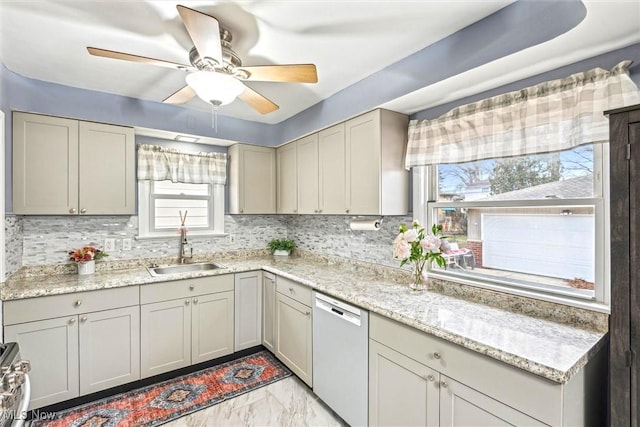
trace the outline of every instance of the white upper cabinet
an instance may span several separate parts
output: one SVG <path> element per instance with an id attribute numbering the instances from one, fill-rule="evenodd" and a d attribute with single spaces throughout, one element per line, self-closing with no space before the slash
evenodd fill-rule
<path id="1" fill-rule="evenodd" d="M 297 188 L 297 144 L 294 142 L 277 148 L 277 213 L 298 213 Z"/>
<path id="2" fill-rule="evenodd" d="M 404 167 L 404 158 L 408 129 L 408 116 L 386 110 L 375 110 L 345 122 L 346 172 L 346 205 L 345 213 L 353 215 L 400 215 L 408 213 L 409 187 L 409 173 Z"/>
<path id="3" fill-rule="evenodd" d="M 316 133 L 296 141 L 297 148 L 297 187 L 298 213 L 303 214 L 310 214 L 319 213 L 319 195 L 318 152 L 318 134 Z"/>
<path id="4" fill-rule="evenodd" d="M 229 189 L 229 214 L 276 214 L 276 153 L 274 148 L 243 144 L 235 144 L 229 148 L 230 164 Z"/>
<path id="5" fill-rule="evenodd" d="M 409 194 L 409 172 L 403 167 L 408 128 L 408 116 L 385 110 L 375 110 L 305 137 L 278 148 L 278 213 L 361 215 L 402 215 L 408 213 Z"/>
<path id="6" fill-rule="evenodd" d="M 13 211 L 17 214 L 135 214 L 135 146 L 133 128 L 93 123 L 27 113 L 13 112 Z"/>

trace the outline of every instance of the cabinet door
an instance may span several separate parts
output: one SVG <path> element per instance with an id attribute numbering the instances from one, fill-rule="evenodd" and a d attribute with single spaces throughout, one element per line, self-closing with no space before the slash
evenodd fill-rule
<path id="1" fill-rule="evenodd" d="M 310 214 L 319 213 L 319 184 L 318 161 L 318 134 L 313 134 L 297 141 L 297 190 L 298 214 Z"/>
<path id="2" fill-rule="evenodd" d="M 277 159 L 277 213 L 298 213 L 297 188 L 297 175 L 296 171 L 297 161 L 297 151 L 296 143 L 294 142 L 278 148 L 276 153 Z"/>
<path id="3" fill-rule="evenodd" d="M 135 145 L 133 128 L 88 122 L 79 122 L 79 213 L 96 215 L 105 214 L 135 214 Z"/>
<path id="4" fill-rule="evenodd" d="M 276 289 L 275 276 L 269 273 L 263 273 L 263 298 L 262 302 L 263 310 L 263 317 L 262 324 L 263 328 L 262 337 L 262 342 L 264 346 L 272 352 L 275 352 L 275 316 L 276 294 Z"/>
<path id="5" fill-rule="evenodd" d="M 345 127 L 344 122 L 319 132 L 318 154 L 319 160 L 318 164 L 319 170 L 319 209 L 321 213 L 328 214 L 344 214 L 347 208 L 346 195 L 346 180 L 345 175 L 346 171 L 345 156 Z"/>
<path id="6" fill-rule="evenodd" d="M 262 272 L 258 271 L 235 274 L 235 351 L 261 345 L 262 341 Z"/>
<path id="7" fill-rule="evenodd" d="M 369 421 L 371 426 L 438 426 L 440 422 L 439 417 L 439 373 L 407 357 L 400 353 L 373 340 L 369 340 Z"/>
<path id="8" fill-rule="evenodd" d="M 454 426 L 543 426 L 547 425 L 479 392 L 445 376 L 441 376 L 440 387 L 440 425 L 445 427 Z"/>
<path id="9" fill-rule="evenodd" d="M 234 291 L 217 293 L 192 298 L 192 333 L 191 360 L 193 364 L 202 362 L 226 355 L 234 352 Z"/>
<path id="10" fill-rule="evenodd" d="M 275 150 L 272 148 L 248 145 L 242 145 L 239 151 L 239 183 L 238 181 L 239 211 L 231 213 L 254 214 L 271 214 L 276 213 L 276 165 Z"/>
<path id="11" fill-rule="evenodd" d="M 141 361 L 141 377 L 143 378 L 191 365 L 191 298 L 140 305 L 141 321 L 140 351 Z"/>
<path id="12" fill-rule="evenodd" d="M 355 118 L 345 122 L 347 208 L 350 214 L 380 214 L 380 171 L 381 167 L 380 148 L 381 139 L 380 132 L 380 122 L 379 109 L 370 113 Z"/>
<path id="13" fill-rule="evenodd" d="M 53 117 L 14 112 L 13 117 L 13 211 L 17 214 L 76 214 L 78 209 L 78 121 Z"/>
<path id="14" fill-rule="evenodd" d="M 58 318 L 13 325 L 5 327 L 5 340 L 18 342 L 20 349 L 21 357 L 31 362 L 32 369 L 29 374 L 31 381 L 31 401 L 28 409 L 35 409 L 79 396 L 78 331 L 77 316 L 70 316 Z"/>
<path id="15" fill-rule="evenodd" d="M 301 379 L 311 387 L 312 385 L 312 317 L 310 307 L 304 305 L 284 295 L 276 293 L 276 350 L 275 355 L 297 375 Z"/>
<path id="16" fill-rule="evenodd" d="M 138 306 L 84 314 L 79 316 L 80 393 L 84 395 L 140 379 L 140 310 Z"/>

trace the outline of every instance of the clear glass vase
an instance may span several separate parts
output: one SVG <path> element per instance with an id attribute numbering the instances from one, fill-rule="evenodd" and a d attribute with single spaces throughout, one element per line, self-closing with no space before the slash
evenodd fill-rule
<path id="1" fill-rule="evenodd" d="M 410 285 L 410 288 L 416 291 L 428 290 L 428 275 L 427 271 L 425 264 L 419 264 L 417 263 L 413 265 L 412 276 L 412 281 Z"/>

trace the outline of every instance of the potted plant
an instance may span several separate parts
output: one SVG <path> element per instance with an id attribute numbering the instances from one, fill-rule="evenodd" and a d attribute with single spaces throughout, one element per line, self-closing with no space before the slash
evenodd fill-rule
<path id="1" fill-rule="evenodd" d="M 270 241 L 268 246 L 274 255 L 279 256 L 289 256 L 292 251 L 296 249 L 296 245 L 294 241 L 289 239 L 275 239 Z"/>

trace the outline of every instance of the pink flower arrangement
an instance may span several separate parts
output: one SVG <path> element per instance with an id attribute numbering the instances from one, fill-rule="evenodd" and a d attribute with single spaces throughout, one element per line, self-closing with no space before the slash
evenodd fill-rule
<path id="1" fill-rule="evenodd" d="M 442 243 L 445 238 L 442 234 L 442 225 L 433 225 L 430 233 L 424 229 L 416 219 L 412 224 L 412 228 L 408 228 L 404 224 L 400 226 L 400 232 L 394 240 L 394 258 L 400 260 L 400 267 L 410 262 L 413 263 L 414 271 L 414 284 L 417 285 L 423 280 L 424 267 L 428 264 L 437 263 L 441 268 L 446 268 L 446 261 L 442 254 Z"/>
<path id="2" fill-rule="evenodd" d="M 69 252 L 70 260 L 77 262 L 84 262 L 101 259 L 108 256 L 108 254 L 92 246 L 86 246 L 79 249 L 74 249 Z"/>

